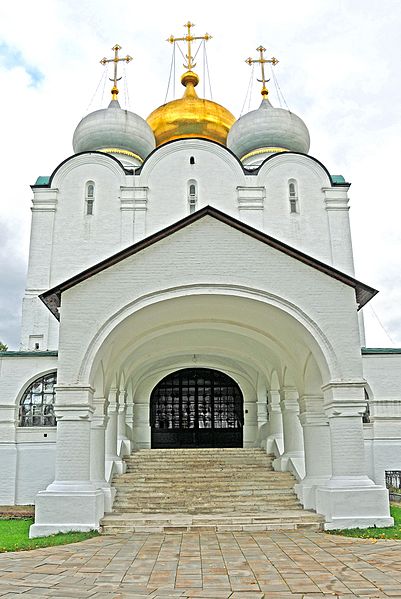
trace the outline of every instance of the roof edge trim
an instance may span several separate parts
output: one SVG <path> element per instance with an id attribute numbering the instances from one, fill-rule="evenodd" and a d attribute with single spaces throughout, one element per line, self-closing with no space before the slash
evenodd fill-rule
<path id="1" fill-rule="evenodd" d="M 97 154 L 102 156 L 106 156 L 115 161 L 120 167 L 125 174 L 130 175 L 134 174 L 134 169 L 129 169 L 124 166 L 116 157 L 103 151 L 86 151 L 80 152 L 69 156 L 60 163 L 59 163 L 50 176 L 47 184 L 34 184 L 30 186 L 32 189 L 41 188 L 51 188 L 53 179 L 59 169 L 65 164 L 69 161 L 78 156 L 89 154 Z"/>

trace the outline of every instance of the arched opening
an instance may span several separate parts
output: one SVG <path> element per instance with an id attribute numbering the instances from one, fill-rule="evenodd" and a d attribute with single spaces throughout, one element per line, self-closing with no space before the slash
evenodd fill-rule
<path id="1" fill-rule="evenodd" d="M 188 368 L 171 373 L 160 381 L 151 393 L 150 404 L 151 448 L 243 447 L 243 395 L 237 383 L 227 375 L 219 371 L 205 368 Z"/>
<path id="2" fill-rule="evenodd" d="M 51 373 L 41 376 L 34 380 L 26 389 L 20 401 L 19 409 L 18 424 L 19 427 L 52 426 L 56 426 L 56 418 L 54 413 L 55 391 L 54 387 L 56 383 L 57 373 L 52 371 Z"/>

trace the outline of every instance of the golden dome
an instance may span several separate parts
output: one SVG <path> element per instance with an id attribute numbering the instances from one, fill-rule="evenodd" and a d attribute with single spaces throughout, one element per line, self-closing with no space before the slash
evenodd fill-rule
<path id="1" fill-rule="evenodd" d="M 181 76 L 181 82 L 186 88 L 182 98 L 167 103 L 154 110 L 146 120 L 154 132 L 156 140 L 156 147 L 174 139 L 199 137 L 215 141 L 225 146 L 228 133 L 236 119 L 229 111 L 222 106 L 212 101 L 199 98 L 194 88 L 199 82 L 198 74 L 188 71 Z"/>

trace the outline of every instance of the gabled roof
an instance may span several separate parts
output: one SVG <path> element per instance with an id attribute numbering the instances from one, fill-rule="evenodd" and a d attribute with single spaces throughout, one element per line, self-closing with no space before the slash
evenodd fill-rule
<path id="1" fill-rule="evenodd" d="M 39 296 L 51 312 L 59 319 L 58 309 L 61 304 L 61 294 L 67 290 L 110 267 L 177 232 L 191 224 L 205 217 L 210 216 L 223 223 L 297 260 L 349 286 L 354 288 L 359 310 L 379 292 L 375 289 L 332 267 L 250 226 L 230 216 L 211 206 L 207 206 L 161 230 L 120 251 L 112 256 L 77 274 Z"/>

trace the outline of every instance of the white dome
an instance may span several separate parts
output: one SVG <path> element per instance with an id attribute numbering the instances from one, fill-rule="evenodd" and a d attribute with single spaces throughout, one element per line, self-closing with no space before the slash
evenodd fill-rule
<path id="1" fill-rule="evenodd" d="M 121 109 L 117 100 L 112 100 L 107 109 L 96 110 L 84 117 L 77 126 L 73 138 L 73 148 L 75 153 L 87 151 L 106 151 L 110 153 L 121 153 L 134 156 L 142 162 L 155 147 L 155 139 L 152 130 L 145 120 L 135 113 Z"/>
<path id="2" fill-rule="evenodd" d="M 259 108 L 248 113 L 238 119 L 230 129 L 227 139 L 227 146 L 242 160 L 257 154 L 267 154 L 285 150 L 307 153 L 310 145 L 310 139 L 308 130 L 304 122 L 296 115 L 287 110 L 273 107 L 267 99 L 263 99 Z"/>

